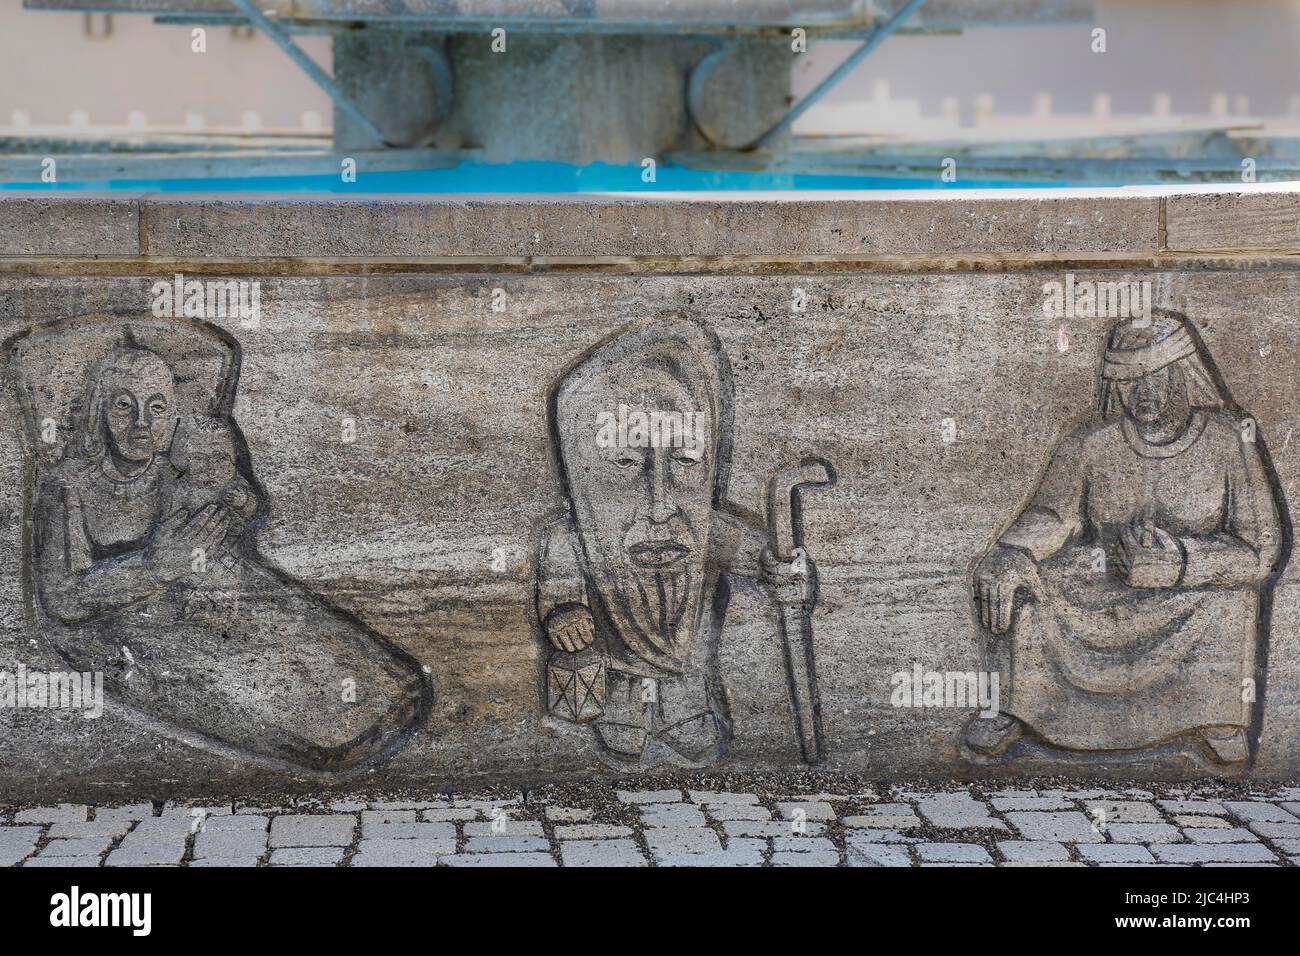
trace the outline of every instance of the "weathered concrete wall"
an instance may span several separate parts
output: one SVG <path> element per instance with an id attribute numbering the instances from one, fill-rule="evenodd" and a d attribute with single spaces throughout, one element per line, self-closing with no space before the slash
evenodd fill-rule
<path id="1" fill-rule="evenodd" d="M 1090 198 L 778 203 L 281 203 L 54 200 L 0 202 L 0 335 L 55 322 L 55 371 L 10 359 L 0 439 L 0 669 L 64 670 L 86 632 L 52 627 L 42 589 L 40 460 L 60 460 L 38 429 L 60 402 L 124 332 L 172 367 L 178 404 L 202 398 L 204 417 L 237 424 L 248 449 L 238 468 L 265 507 L 233 554 L 249 574 L 274 574 L 280 591 L 246 583 L 220 625 L 181 615 L 164 625 L 137 618 L 100 627 L 110 702 L 99 720 L 61 709 L 0 709 L 0 796 L 22 799 L 78 793 L 228 790 L 312 779 L 352 760 L 276 748 L 277 701 L 313 707 L 291 729 L 325 745 L 339 739 L 338 721 L 374 721 L 392 730 L 352 753 L 386 781 L 446 783 L 602 772 L 610 757 L 586 728 L 544 714 L 547 651 L 534 599 L 565 571 L 541 561 L 538 544 L 567 500 L 547 400 L 583 355 L 612 341 L 610 380 L 643 393 L 668 354 L 692 397 L 708 405 L 707 369 L 725 363 L 734 393 L 729 446 L 702 467 L 729 465 L 729 484 L 702 522 L 768 536 L 767 489 L 774 474 L 813 456 L 833 464 L 838 483 L 803 495 L 802 542 L 820 578 L 810 619 L 826 762 L 831 769 L 882 775 L 1292 776 L 1300 766 L 1300 595 L 1294 563 L 1244 586 L 1251 593 L 1208 625 L 1188 616 L 1154 626 L 1154 637 L 1186 639 L 1153 693 L 1130 658 L 1120 687 L 1089 698 L 1116 729 L 1134 735 L 1254 685 L 1242 717 L 1251 751 L 1246 767 L 1210 760 L 1194 738 L 1121 752 L 1103 732 L 1063 750 L 1026 735 L 999 756 L 978 757 L 960 743 L 971 707 L 895 707 L 896 673 L 985 671 L 988 635 L 972 597 L 974 566 L 1028 503 L 1059 441 L 1095 413 L 1104 350 L 1117 319 L 1046 316 L 1045 282 L 1150 282 L 1154 305 L 1186 315 L 1232 427 L 1254 420 L 1246 462 L 1257 462 L 1255 516 L 1281 567 L 1289 554 L 1299 367 L 1294 193 L 1263 190 L 1248 194 Z M 800 619 L 762 583 L 782 583 L 735 556 L 708 559 L 733 585 L 716 641 L 717 662 L 660 682 L 688 696 L 705 675 L 723 688 L 731 727 L 699 761 L 725 768 L 797 767 L 803 762 L 780 626 Z M 258 281 L 260 318 L 155 319 L 152 286 L 176 274 Z M 598 528 L 619 496 L 568 457 L 565 466 L 580 525 Z M 1197 502 L 1197 489 L 1153 480 L 1113 490 L 1157 519 Z M 207 326 L 230 367 L 207 383 L 175 336 Z M 365 664 L 388 660 L 388 678 L 361 677 L 359 711 L 340 710 L 334 689 Z M 204 711 L 205 701 L 248 702 L 254 729 L 239 732 Z M 1218 475 L 1239 452 L 1198 446 L 1189 459 Z M 1137 466 L 1107 450 L 1087 474 L 1133 476 Z M 1191 600 L 1216 601 L 1230 590 L 1223 579 L 1185 584 Z M 123 675 L 136 661 L 159 687 L 156 698 Z M 122 506 L 98 497 L 91 536 Z M 420 714 L 419 669 L 433 686 L 432 709 Z M 61 493 L 89 503 L 96 491 L 68 479 Z M 637 341 L 635 330 L 656 319 L 662 341 Z M 71 216 L 99 226 L 53 235 Z M 588 595 L 604 586 L 591 558 Z M 1022 592 L 1015 626 L 1031 627 Z M 1123 643 L 1118 623 L 1099 638 Z"/>

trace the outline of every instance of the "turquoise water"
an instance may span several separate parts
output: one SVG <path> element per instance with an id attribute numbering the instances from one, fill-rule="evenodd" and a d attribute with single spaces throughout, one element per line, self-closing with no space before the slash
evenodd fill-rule
<path id="1" fill-rule="evenodd" d="M 355 183 L 343 182 L 339 174 L 205 178 L 118 179 L 51 183 L 31 182 L 0 182 L 0 190 L 200 192 L 233 191 L 347 194 L 352 193 L 557 193 L 691 191 L 940 189 L 1066 187 L 1070 183 L 965 179 L 945 184 L 938 175 L 932 178 L 906 178 L 696 169 L 661 163 L 655 171 L 655 182 L 644 182 L 642 167 L 598 163 L 582 166 L 551 162 L 520 162 L 493 164 L 465 161 L 453 167 L 421 170 L 358 172 Z"/>

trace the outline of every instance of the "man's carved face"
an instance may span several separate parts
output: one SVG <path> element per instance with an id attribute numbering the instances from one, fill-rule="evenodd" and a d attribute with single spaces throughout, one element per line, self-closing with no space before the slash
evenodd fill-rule
<path id="1" fill-rule="evenodd" d="M 107 442 L 113 454 L 121 460 L 134 463 L 148 462 L 169 444 L 175 421 L 175 382 L 170 369 L 158 357 L 142 352 L 123 365 L 107 369 L 100 383 L 105 399 L 103 415 Z"/>
<path id="2" fill-rule="evenodd" d="M 624 381 L 615 368 L 601 373 L 566 405 L 567 418 L 562 426 L 561 447 L 580 535 L 594 579 L 620 629 L 630 628 L 663 653 L 670 653 L 695 631 L 701 609 L 717 467 L 714 411 L 709 397 L 682 380 L 682 369 L 650 364 L 636 370 L 635 381 Z M 664 430 L 647 442 L 634 425 L 657 414 L 657 421 L 687 422 L 686 433 Z M 634 426 L 611 441 L 609 423 L 620 416 Z"/>
<path id="3" fill-rule="evenodd" d="M 1188 396 L 1185 378 L 1175 362 L 1132 382 L 1124 383 L 1120 390 L 1121 400 L 1127 413 L 1140 424 L 1151 425 L 1167 420 L 1176 424 L 1185 420 L 1188 410 Z"/>

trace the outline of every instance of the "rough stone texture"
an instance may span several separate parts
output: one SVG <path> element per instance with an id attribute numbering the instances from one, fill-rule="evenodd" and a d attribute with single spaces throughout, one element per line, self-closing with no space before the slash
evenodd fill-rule
<path id="1" fill-rule="evenodd" d="M 10 194 L 0 201 L 0 256 L 133 256 L 139 253 L 139 210 L 137 202 L 131 196 L 113 197 L 74 198 L 51 202 L 45 197 L 24 198 Z"/>
<path id="2" fill-rule="evenodd" d="M 649 865 L 646 857 L 633 841 L 624 839 L 610 840 L 567 840 L 561 844 L 561 858 L 564 866 L 627 867 L 636 867 Z"/>
<path id="3" fill-rule="evenodd" d="M 1070 860 L 1069 852 L 1062 844 L 1050 841 L 1018 841 L 1004 840 L 997 843 L 998 849 L 1007 861 L 1033 863 Z"/>
<path id="4" fill-rule="evenodd" d="M 1100 749 L 1082 757 L 1026 747 L 1002 764 L 973 764 L 958 744 L 970 707 L 894 707 L 890 677 L 912 669 L 965 672 L 981 667 L 983 637 L 971 599 L 970 569 L 1029 496 L 1055 444 L 1095 403 L 1100 354 L 1113 321 L 1044 317 L 1042 286 L 1067 272 L 1022 255 L 1157 254 L 1159 198 L 1091 198 L 742 201 L 396 202 L 147 202 L 144 232 L 152 254 L 205 257 L 458 255 L 463 263 L 386 263 L 404 273 L 361 267 L 238 265 L 261 282 L 262 320 L 253 328 L 226 317 L 211 322 L 239 343 L 239 379 L 231 407 L 270 507 L 256 544 L 264 559 L 427 668 L 437 696 L 427 720 L 376 773 L 384 783 L 459 786 L 531 776 L 588 777 L 603 767 L 589 733 L 542 715 L 539 686 L 547 658 L 533 609 L 535 542 L 550 513 L 566 504 L 545 419 L 548 393 L 584 351 L 650 317 L 677 316 L 715 332 L 736 388 L 727 504 L 763 530 L 767 484 L 776 472 L 813 455 L 835 464 L 839 482 L 803 500 L 803 541 L 820 578 L 812 629 L 828 768 L 893 780 L 929 775 L 1014 784 L 1018 776 L 1204 778 L 1204 756 L 1182 744 L 1135 756 Z M 184 780 L 209 802 L 257 783 L 303 788 L 317 781 L 182 737 L 111 702 L 100 720 L 46 711 L 0 711 L 0 797 L 52 803 L 108 793 L 136 800 L 177 796 L 155 781 Z M 1300 277 L 1280 262 L 1245 255 L 1232 261 L 1071 271 L 1095 281 L 1151 279 L 1159 301 L 1187 313 L 1235 402 L 1254 417 L 1285 501 L 1294 494 L 1300 334 L 1293 317 Z M 734 721 L 734 737 L 717 764 L 727 772 L 802 766 L 783 655 L 765 605 L 733 589 L 718 663 Z M 33 450 L 11 382 L 0 395 L 0 486 L 9 490 L 0 511 L 0 666 L 57 667 L 32 627 L 26 544 Z M 99 275 L 88 261 L 45 276 L 40 262 L 0 275 L 0 329 L 7 337 L 53 317 L 146 316 L 161 263 L 137 263 L 134 274 Z M 1249 776 L 1262 781 L 1295 776 L 1300 705 L 1300 571 L 1289 565 L 1272 590 L 1267 666 Z M 1044 808 L 982 815 L 1011 822 L 1025 838 L 1070 842 L 1098 837 L 1083 811 Z M 671 264 L 621 263 L 618 273 L 589 265 L 480 273 L 484 256 L 529 256 L 537 246 L 550 255 L 672 255 Z M 901 831 L 928 822 L 961 828 L 975 818 L 930 816 L 925 803 L 857 804 L 841 815 L 862 828 Z M 769 819 L 773 803 L 738 799 L 748 810 L 711 812 L 738 839 L 789 835 L 788 823 Z M 840 269 L 816 256 L 925 254 L 928 270 Z M 1273 803 L 1245 810 L 1263 838 L 1291 839 L 1300 819 Z M 692 255 L 783 255 L 800 261 L 753 268 L 689 260 Z M 1056 814 L 1073 821 L 1062 834 L 1034 823 Z M 93 356 L 66 354 L 69 382 Z M 681 802 L 680 788 L 629 803 Z M 651 792 L 670 783 L 648 778 L 619 785 Z M 960 257 L 976 251 L 1001 257 L 975 267 Z M 356 423 L 356 441 L 339 437 L 343 418 Z M 1058 798 L 1134 801 L 1136 794 Z M 795 288 L 807 294 L 806 311 L 792 311 Z M 505 311 L 493 311 L 493 288 L 505 290 Z"/>
<path id="5" fill-rule="evenodd" d="M 490 201 L 458 198 L 422 199 L 394 194 L 382 202 L 341 199 L 328 204 L 304 199 L 254 199 L 235 197 L 149 199 L 141 205 L 143 251 L 152 256 L 200 258 L 314 256 L 501 257 L 744 256 L 748 257 L 861 256 L 928 256 L 1026 253 L 1059 255 L 1104 253 L 1155 254 L 1159 245 L 1159 198 L 1147 197 L 1026 198 L 918 198 L 845 200 L 812 196 L 792 201 L 722 200 L 703 194 L 683 202 L 646 199 L 526 197 Z M 639 177 L 628 184 L 629 193 L 638 190 Z"/>
<path id="6" fill-rule="evenodd" d="M 355 816 L 349 814 L 324 816 L 306 815 L 279 816 L 272 821 L 269 844 L 274 848 L 346 846 L 352 843 L 356 820 Z"/>
<path id="7" fill-rule="evenodd" d="M 1069 843 L 1105 843 L 1105 838 L 1081 812 L 1011 812 L 1006 814 L 1007 818 L 1018 831 L 1030 840 L 1059 841 Z"/>
<path id="8" fill-rule="evenodd" d="M 1168 248 L 1188 251 L 1253 248 L 1260 249 L 1294 249 L 1300 239 L 1300 194 L 1274 186 L 1261 186 L 1252 191 L 1208 193 L 1170 196 L 1167 203 L 1166 230 Z"/>

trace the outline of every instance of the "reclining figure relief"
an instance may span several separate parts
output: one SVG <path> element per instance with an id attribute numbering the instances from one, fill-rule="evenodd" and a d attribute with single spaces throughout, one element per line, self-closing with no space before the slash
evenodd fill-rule
<path id="1" fill-rule="evenodd" d="M 240 352 L 234 340 L 204 323 L 90 318 L 32 328 L 5 343 L 26 420 L 30 470 L 29 602 L 36 629 L 68 665 L 78 671 L 103 673 L 109 697 L 195 744 L 317 771 L 344 771 L 390 755 L 420 726 L 431 707 L 432 689 L 416 661 L 270 564 L 256 551 L 256 533 L 270 509 L 266 496 L 253 476 L 248 450 L 232 415 Z"/>

